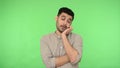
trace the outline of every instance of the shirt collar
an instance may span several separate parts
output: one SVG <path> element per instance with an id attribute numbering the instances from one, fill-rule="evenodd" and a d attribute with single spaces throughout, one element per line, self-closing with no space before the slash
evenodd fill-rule
<path id="1" fill-rule="evenodd" d="M 56 38 L 57 37 L 59 39 L 61 39 L 61 35 L 57 35 L 55 30 L 54 34 Z M 67 38 L 70 39 L 72 32 L 69 34 L 68 34 Z"/>

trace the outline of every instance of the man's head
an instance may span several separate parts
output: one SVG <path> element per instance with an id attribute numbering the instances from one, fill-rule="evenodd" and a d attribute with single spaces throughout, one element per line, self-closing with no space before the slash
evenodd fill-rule
<path id="1" fill-rule="evenodd" d="M 70 9 L 66 7 L 63 7 L 59 9 L 56 19 L 56 27 L 59 32 L 61 32 L 61 33 L 69 27 L 71 26 L 69 25 L 71 25 L 74 18 L 74 12 Z"/>

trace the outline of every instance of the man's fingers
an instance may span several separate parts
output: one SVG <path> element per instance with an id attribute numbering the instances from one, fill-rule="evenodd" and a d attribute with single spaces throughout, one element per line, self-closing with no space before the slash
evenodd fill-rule
<path id="1" fill-rule="evenodd" d="M 67 25 L 67 28 L 70 28 L 70 25 Z"/>
<path id="2" fill-rule="evenodd" d="M 72 26 L 70 26 L 70 30 L 72 30 Z"/>

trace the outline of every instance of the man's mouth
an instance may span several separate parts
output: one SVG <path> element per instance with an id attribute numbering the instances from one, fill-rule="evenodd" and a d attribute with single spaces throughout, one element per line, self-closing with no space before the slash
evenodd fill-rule
<path id="1" fill-rule="evenodd" d="M 62 30 L 66 30 L 67 28 L 67 26 L 61 26 Z"/>

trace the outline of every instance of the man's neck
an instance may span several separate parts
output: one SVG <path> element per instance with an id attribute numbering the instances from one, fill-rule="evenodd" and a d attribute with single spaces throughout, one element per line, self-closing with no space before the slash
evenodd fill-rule
<path id="1" fill-rule="evenodd" d="M 61 36 L 62 33 L 57 30 L 56 29 L 56 34 L 59 36 Z"/>
<path id="2" fill-rule="evenodd" d="M 61 36 L 62 33 L 57 30 L 56 31 L 55 33 L 59 36 Z M 67 34 L 66 36 L 68 36 Z"/>

